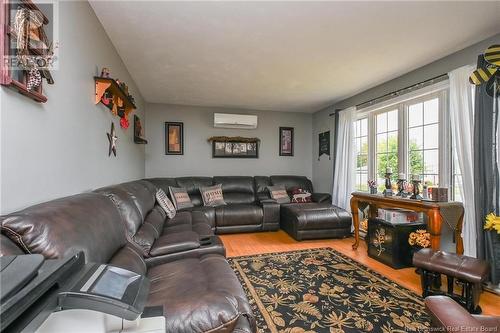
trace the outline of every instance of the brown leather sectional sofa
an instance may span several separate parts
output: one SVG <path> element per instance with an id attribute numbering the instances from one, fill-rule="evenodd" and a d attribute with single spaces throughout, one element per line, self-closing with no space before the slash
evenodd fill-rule
<path id="1" fill-rule="evenodd" d="M 148 276 L 151 282 L 148 306 L 163 305 L 168 332 L 256 332 L 255 320 L 246 297 L 238 280 L 225 258 L 225 249 L 219 237 L 214 234 L 268 230 L 277 230 L 280 226 L 297 239 L 336 236 L 342 237 L 350 234 L 351 215 L 330 205 L 331 197 L 327 194 L 313 194 L 313 203 L 280 205 L 269 197 L 267 186 L 281 184 L 288 188 L 299 187 L 312 191 L 312 183 L 305 177 L 292 176 L 250 177 L 233 177 L 199 177 L 159 178 L 134 181 L 98 189 L 90 193 L 84 193 L 39 204 L 0 218 L 2 233 L 0 255 L 27 253 L 37 253 L 49 258 L 60 258 L 76 250 L 82 250 L 88 262 L 105 263 L 123 268 Z M 161 188 L 168 192 L 168 186 L 186 187 L 195 207 L 177 213 L 173 219 L 168 219 L 155 199 L 156 189 Z M 227 205 L 214 208 L 203 206 L 198 187 L 222 183 L 223 194 Z"/>

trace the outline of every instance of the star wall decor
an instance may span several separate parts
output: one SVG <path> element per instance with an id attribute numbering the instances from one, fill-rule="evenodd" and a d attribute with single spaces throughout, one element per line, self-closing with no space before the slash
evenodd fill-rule
<path id="1" fill-rule="evenodd" d="M 109 142 L 109 149 L 108 156 L 111 156 L 111 153 L 113 153 L 115 157 L 116 155 L 116 143 L 118 138 L 115 133 L 115 129 L 113 121 L 111 124 L 111 128 L 110 133 L 107 133 L 107 135 Z"/>

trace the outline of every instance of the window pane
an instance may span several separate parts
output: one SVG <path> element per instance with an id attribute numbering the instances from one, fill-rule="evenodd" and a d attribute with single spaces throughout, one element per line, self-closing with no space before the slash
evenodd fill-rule
<path id="1" fill-rule="evenodd" d="M 438 186 L 438 175 L 424 175 L 423 179 L 424 183 L 428 185 L 429 186 Z"/>
<path id="2" fill-rule="evenodd" d="M 409 127 L 411 127 L 418 126 L 423 124 L 423 118 L 422 103 L 418 103 L 409 106 L 409 110 L 408 115 L 409 119 Z"/>
<path id="3" fill-rule="evenodd" d="M 361 123 L 361 136 L 367 136 L 368 134 L 368 120 L 369 119 L 365 118 L 363 119 L 362 119 L 360 123 Z"/>
<path id="4" fill-rule="evenodd" d="M 419 174 L 419 175 L 423 173 L 424 166 L 423 165 L 423 155 L 422 151 L 410 151 L 409 161 L 409 165 L 410 175 Z M 409 174 L 408 177 L 409 179 Z"/>
<path id="5" fill-rule="evenodd" d="M 387 113 L 383 113 L 376 116 L 377 129 L 377 133 L 382 133 L 387 131 Z"/>
<path id="6" fill-rule="evenodd" d="M 435 150 L 428 150 L 424 151 L 424 155 L 425 169 L 424 173 L 429 174 L 438 174 L 439 172 L 439 154 L 437 149 L 433 149 Z"/>
<path id="7" fill-rule="evenodd" d="M 383 153 L 387 151 L 387 133 L 377 134 L 377 153 Z"/>
<path id="8" fill-rule="evenodd" d="M 410 128 L 408 133 L 409 141 L 409 150 L 418 150 L 423 149 L 423 132 L 421 127 L 417 127 L 415 128 Z"/>
<path id="9" fill-rule="evenodd" d="M 424 126 L 424 148 L 427 149 L 434 148 L 438 148 L 439 142 L 439 128 L 438 124 L 433 124 L 435 125 L 430 125 Z"/>
<path id="10" fill-rule="evenodd" d="M 388 112 L 387 117 L 388 115 L 388 125 L 387 127 L 388 131 L 394 131 L 398 129 L 398 112 L 397 110 L 393 110 L 395 111 Z"/>
<path id="11" fill-rule="evenodd" d="M 439 102 L 438 98 L 434 98 L 434 99 L 424 102 L 424 124 L 437 123 L 439 120 L 439 111 L 438 113 L 439 107 Z"/>
<path id="12" fill-rule="evenodd" d="M 393 152 L 397 152 L 398 150 L 398 132 L 389 132 L 388 135 L 388 141 L 387 145 L 388 147 L 388 151 Z"/>
<path id="13" fill-rule="evenodd" d="M 361 137 L 361 148 L 360 152 L 364 154 L 368 154 L 368 139 L 367 137 L 363 137 L 362 139 Z"/>

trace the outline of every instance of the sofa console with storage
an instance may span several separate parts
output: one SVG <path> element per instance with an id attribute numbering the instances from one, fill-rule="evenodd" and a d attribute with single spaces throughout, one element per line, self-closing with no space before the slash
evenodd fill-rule
<path id="1" fill-rule="evenodd" d="M 168 332 L 256 332 L 255 319 L 241 285 L 225 258 L 225 249 L 217 234 L 243 232 L 277 230 L 281 227 L 296 239 L 315 238 L 344 237 L 350 234 L 351 217 L 348 213 L 332 205 L 330 195 L 314 193 L 311 182 L 306 177 L 292 176 L 259 176 L 253 177 L 200 177 L 158 178 L 134 181 L 98 189 L 90 193 L 83 193 L 38 204 L 0 218 L 2 235 L 0 255 L 40 254 L 49 259 L 62 258 L 75 251 L 83 251 L 87 262 L 116 266 L 148 277 L 151 284 L 146 306 L 162 306 Z M 177 210 L 172 218 L 167 217 L 169 212 L 160 206 L 157 197 L 160 188 L 168 194 L 171 187 L 185 189 L 191 207 Z M 270 197 L 270 186 L 277 186 L 291 191 L 297 188 L 301 191 L 310 192 L 311 203 L 279 203 Z M 224 204 L 214 207 L 204 205 L 199 189 L 215 185 L 222 189 Z"/>

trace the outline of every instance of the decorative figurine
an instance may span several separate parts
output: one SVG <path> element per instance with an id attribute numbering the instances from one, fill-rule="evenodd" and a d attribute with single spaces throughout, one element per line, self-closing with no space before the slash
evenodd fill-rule
<path id="1" fill-rule="evenodd" d="M 393 194 L 391 180 L 392 172 L 392 168 L 388 167 L 386 168 L 385 179 L 385 188 L 384 193 L 383 191 L 384 196 L 392 196 Z"/>
<path id="2" fill-rule="evenodd" d="M 405 191 L 406 179 L 406 175 L 403 173 L 399 173 L 397 182 L 398 188 L 398 193 L 395 195 L 404 198 L 408 195 L 407 194 Z"/>
<path id="3" fill-rule="evenodd" d="M 101 76 L 101 77 L 106 78 L 110 78 L 110 70 L 108 68 L 104 67 L 103 69 L 102 67 Z"/>
<path id="4" fill-rule="evenodd" d="M 420 194 L 420 182 L 421 184 L 420 176 L 418 175 L 413 175 L 412 177 L 413 193 L 410 199 L 421 200 L 422 198 L 422 196 Z"/>
<path id="5" fill-rule="evenodd" d="M 370 194 L 377 194 L 377 185 L 375 180 L 368 180 L 368 186 L 370 190 Z"/>
<path id="6" fill-rule="evenodd" d="M 115 157 L 116 155 L 116 143 L 118 138 L 117 137 L 115 133 L 115 129 L 113 121 L 111 124 L 111 129 L 109 133 L 107 133 L 107 135 L 109 142 L 109 149 L 108 156 L 111 156 L 111 153 L 113 153 Z"/>

